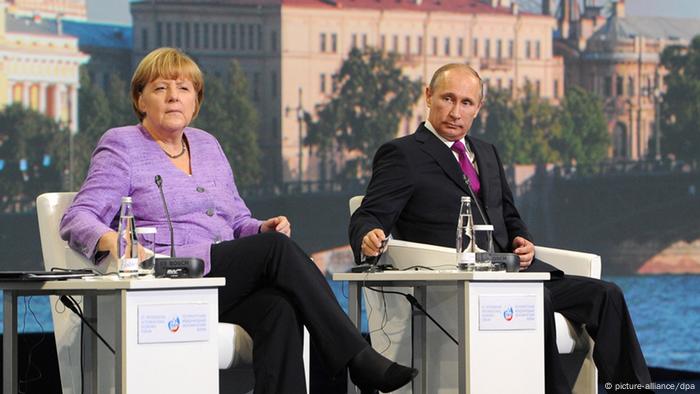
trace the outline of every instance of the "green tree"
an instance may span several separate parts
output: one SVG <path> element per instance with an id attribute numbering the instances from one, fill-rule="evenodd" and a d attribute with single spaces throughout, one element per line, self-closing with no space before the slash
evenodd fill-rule
<path id="1" fill-rule="evenodd" d="M 371 166 L 371 158 L 381 144 L 395 137 L 401 120 L 411 115 L 411 110 L 421 93 L 421 82 L 411 80 L 402 74 L 401 70 L 397 65 L 397 56 L 393 54 L 386 55 L 382 51 L 370 48 L 363 51 L 355 48 L 351 51 L 338 72 L 333 78 L 335 88 L 329 101 L 319 107 L 315 121 L 308 113 L 305 117 L 307 128 L 307 136 L 305 144 L 315 148 L 324 169 L 328 160 L 339 153 L 351 157 L 339 171 L 340 178 L 353 179 L 369 173 Z"/>
<path id="2" fill-rule="evenodd" d="M 111 74 L 105 91 L 105 95 L 110 107 L 111 119 L 111 123 L 110 127 L 116 127 L 136 124 L 138 119 L 132 107 L 129 82 L 124 80 L 117 74 Z"/>
<path id="3" fill-rule="evenodd" d="M 194 125 L 211 133 L 217 137 L 232 167 L 238 187 L 243 190 L 260 184 L 261 173 L 260 160 L 260 151 L 257 140 L 258 122 L 258 113 L 248 97 L 248 82 L 238 62 L 232 61 L 226 81 L 211 74 L 206 77 L 205 99 L 198 116 L 195 120 Z"/>
<path id="4" fill-rule="evenodd" d="M 503 90 L 490 90 L 485 102 L 483 110 L 486 114 L 485 131 L 484 138 L 498 147 L 499 153 L 503 162 L 508 164 L 517 163 L 530 163 L 529 153 L 524 151 L 520 143 L 524 139 L 522 130 L 523 116 L 521 104 L 511 98 L 510 92 Z"/>
<path id="5" fill-rule="evenodd" d="M 88 68 L 84 66 L 80 68 L 80 86 L 78 99 L 79 111 L 79 131 L 73 136 L 73 189 L 78 188 L 86 176 L 92 153 L 104 132 L 111 128 L 137 123 L 138 119 L 132 110 L 128 84 L 117 75 L 111 75 L 105 89 L 94 83 L 90 78 Z"/>
<path id="6" fill-rule="evenodd" d="M 484 138 L 495 144 L 498 148 L 504 163 L 509 164 L 577 163 L 587 165 L 598 163 L 605 159 L 610 141 L 600 100 L 594 95 L 579 88 L 569 89 L 561 106 L 556 106 L 536 96 L 528 84 L 521 99 L 513 99 L 509 91 L 490 90 L 485 103 L 486 123 Z"/>
<path id="7" fill-rule="evenodd" d="M 552 146 L 552 142 L 561 136 L 560 112 L 558 108 L 538 96 L 528 82 L 525 87 L 525 95 L 520 103 L 522 107 L 523 118 L 522 128 L 523 138 L 519 143 L 522 147 L 523 151 L 528 153 L 531 163 L 543 164 L 544 163 L 556 163 L 560 161 L 560 156 L 558 151 Z"/>
<path id="8" fill-rule="evenodd" d="M 664 154 L 674 153 L 677 158 L 697 164 L 700 157 L 700 35 L 695 37 L 687 48 L 680 46 L 668 46 L 661 55 L 661 62 L 668 72 L 665 78 L 667 90 L 663 97 L 663 101 L 661 113 L 662 137 L 661 147 Z"/>
<path id="9" fill-rule="evenodd" d="M 575 163 L 585 166 L 599 163 L 607 157 L 607 153 L 610 143 L 610 138 L 603 110 L 602 101 L 593 93 L 578 87 L 568 88 L 562 106 L 562 117 L 561 122 L 562 126 L 561 135 L 553 141 L 553 145 L 558 152 L 563 163 Z"/>
<path id="10" fill-rule="evenodd" d="M 99 139 L 106 130 L 113 126 L 111 106 L 103 90 L 98 86 L 93 84 L 85 67 L 81 67 L 80 72 L 80 88 L 78 93 L 79 111 L 79 132 L 73 136 L 73 189 L 77 189 L 85 178 L 92 153 Z"/>
<path id="11" fill-rule="evenodd" d="M 31 202 L 36 195 L 46 191 L 55 191 L 63 189 L 62 176 L 68 167 L 68 130 L 52 119 L 35 111 L 27 109 L 17 103 L 7 107 L 0 112 L 0 157 L 3 161 L 3 165 L 0 171 L 0 181 L 3 191 L 2 199 L 6 198 L 10 201 L 3 201 L 3 206 L 14 199 L 22 203 Z"/>

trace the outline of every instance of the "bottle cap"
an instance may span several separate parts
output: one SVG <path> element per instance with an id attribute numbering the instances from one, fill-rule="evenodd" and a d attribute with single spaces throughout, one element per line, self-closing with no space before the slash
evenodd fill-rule
<path id="1" fill-rule="evenodd" d="M 121 198 L 121 203 L 132 203 L 132 197 L 130 196 L 125 196 Z"/>
<path id="2" fill-rule="evenodd" d="M 471 202 L 471 198 L 468 196 L 463 196 L 461 197 L 461 201 L 462 203 L 467 202 L 471 203 L 469 202 Z"/>

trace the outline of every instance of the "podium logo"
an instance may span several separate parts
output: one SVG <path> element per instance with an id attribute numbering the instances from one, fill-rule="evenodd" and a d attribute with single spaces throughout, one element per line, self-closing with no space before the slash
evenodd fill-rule
<path id="1" fill-rule="evenodd" d="M 506 321 L 510 321 L 512 320 L 514 316 L 513 309 L 512 307 L 508 307 L 503 313 L 503 316 Z"/>
<path id="2" fill-rule="evenodd" d="M 180 321 L 179 316 L 176 316 L 168 322 L 168 329 L 172 332 L 174 333 L 178 331 L 180 327 Z"/>

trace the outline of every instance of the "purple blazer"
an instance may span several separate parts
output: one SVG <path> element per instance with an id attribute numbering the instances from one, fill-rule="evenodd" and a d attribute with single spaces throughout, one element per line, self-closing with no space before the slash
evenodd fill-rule
<path id="1" fill-rule="evenodd" d="M 163 189 L 173 223 L 176 254 L 180 257 L 197 257 L 205 260 L 205 274 L 210 271 L 210 248 L 212 243 L 239 238 L 258 233 L 261 222 L 253 217 L 239 194 L 234 181 L 232 170 L 217 140 L 207 132 L 193 128 L 186 128 L 184 133 L 189 143 L 192 175 L 188 175 L 176 168 L 142 125 L 110 129 L 101 138 L 93 154 L 86 179 L 72 204 L 63 216 L 60 226 L 61 237 L 69 243 L 70 247 L 91 259 L 95 258 L 97 242 L 102 235 L 111 230 L 117 230 L 121 196 L 132 196 L 136 225 L 157 227 L 156 242 L 156 253 L 170 254 L 170 234 L 162 202 L 154 179 L 157 174 L 163 178 Z"/>

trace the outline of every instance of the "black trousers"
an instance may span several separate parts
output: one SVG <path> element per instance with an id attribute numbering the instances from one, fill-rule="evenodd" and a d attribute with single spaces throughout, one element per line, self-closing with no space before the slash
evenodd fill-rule
<path id="1" fill-rule="evenodd" d="M 585 329 L 594 341 L 593 358 L 602 381 L 613 383 L 651 383 L 650 375 L 635 332 L 622 291 L 618 286 L 613 283 L 586 277 L 564 275 L 544 283 L 545 346 L 546 393 L 571 393 L 571 388 L 565 377 L 562 366 L 559 361 L 553 312 L 558 312 L 572 322 L 585 325 Z"/>
<path id="2" fill-rule="evenodd" d="M 312 261 L 296 244 L 283 234 L 270 232 L 212 245 L 211 252 L 211 270 L 208 277 L 226 277 L 226 287 L 219 289 L 219 302 L 220 320 L 240 325 L 250 334 L 253 340 L 253 365 L 255 377 L 255 394 L 272 393 L 305 393 L 305 383 L 303 370 L 301 325 L 307 326 L 314 344 L 329 371 L 338 372 L 347 365 L 351 358 L 368 345 L 340 307 L 324 277 Z"/>

